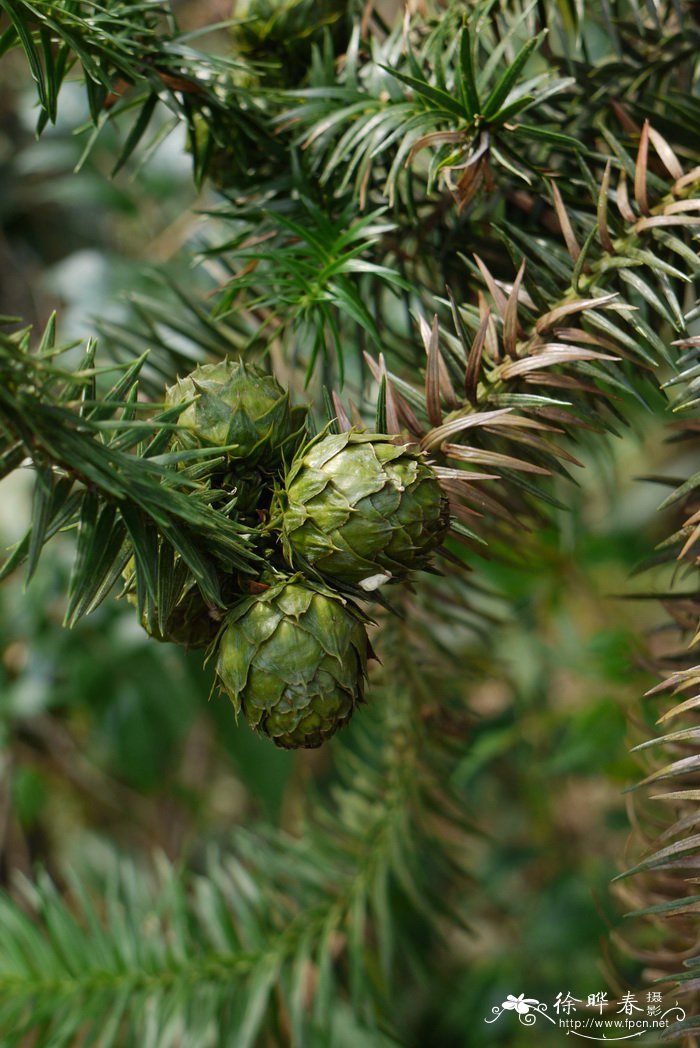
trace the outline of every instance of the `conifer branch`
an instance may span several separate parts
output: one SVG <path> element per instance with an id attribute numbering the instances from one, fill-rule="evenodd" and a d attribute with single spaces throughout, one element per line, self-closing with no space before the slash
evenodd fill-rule
<path id="1" fill-rule="evenodd" d="M 342 1001 L 375 1038 L 379 1028 L 391 1029 L 391 989 L 404 967 L 409 947 L 394 916 L 394 907 L 408 903 L 431 922 L 452 903 L 435 891 L 434 871 L 444 863 L 455 891 L 455 873 L 463 868 L 467 826 L 446 784 L 444 745 L 412 695 L 416 672 L 425 672 L 396 654 L 407 651 L 404 622 L 393 617 L 386 636 L 384 683 L 356 749 L 339 751 L 341 785 L 332 803 L 318 797 L 296 836 L 238 831 L 229 854 L 212 855 L 200 875 L 175 870 L 160 858 L 154 877 L 125 862 L 111 882 L 93 886 L 89 878 L 69 875 L 70 894 L 64 900 L 47 876 L 19 886 L 32 920 L 7 895 L 0 900 L 0 1023 L 7 1048 L 31 1033 L 48 1041 L 60 1031 L 67 1040 L 100 1035 L 106 1048 L 153 1032 L 154 1045 L 167 1045 L 173 1029 L 192 1043 L 204 1043 L 211 1032 L 251 1048 L 263 1027 L 280 1030 L 288 1044 L 307 1045 L 313 1032 L 331 1030 L 334 1013 Z M 453 826 L 448 839 L 437 831 L 448 821 Z M 440 814 L 433 812 L 439 796 Z"/>
<path id="2" fill-rule="evenodd" d="M 78 527 L 78 551 L 69 597 L 69 620 L 94 608 L 109 592 L 131 556 L 135 556 L 139 601 L 150 622 L 156 612 L 159 575 L 170 570 L 165 550 L 183 559 L 206 597 L 216 604 L 222 601 L 218 572 L 250 571 L 258 559 L 248 529 L 220 511 L 206 482 L 206 472 L 216 466 L 216 459 L 203 451 L 193 466 L 177 467 L 186 456 L 168 453 L 167 444 L 176 424 L 172 408 L 150 419 L 140 417 L 137 381 L 145 356 L 130 365 L 103 369 L 95 366 L 95 345 L 89 345 L 80 366 L 72 372 L 59 366 L 62 350 L 53 347 L 54 323 L 49 325 L 37 353 L 29 351 L 30 332 L 0 336 L 0 407 L 4 440 L 0 450 L 8 467 L 16 468 L 27 460 L 36 472 L 32 527 L 2 567 L 2 578 L 26 560 L 30 578 L 46 541 L 60 529 Z M 122 372 L 106 394 L 99 396 L 95 383 L 106 371 Z"/>

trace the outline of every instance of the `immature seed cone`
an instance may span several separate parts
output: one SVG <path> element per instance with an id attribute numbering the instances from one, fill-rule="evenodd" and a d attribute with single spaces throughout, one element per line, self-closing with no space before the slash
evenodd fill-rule
<path id="1" fill-rule="evenodd" d="M 162 629 L 156 623 L 150 630 L 144 615 L 142 619 L 142 626 L 151 636 L 160 641 L 176 643 L 185 647 L 195 649 L 208 647 L 222 624 L 215 618 L 201 596 L 197 587 L 193 586 L 174 607 Z"/>
<path id="2" fill-rule="evenodd" d="M 197 649 L 207 647 L 215 637 L 221 626 L 217 610 L 209 607 L 193 580 L 184 586 L 179 599 L 170 612 L 165 623 L 160 626 L 157 621 L 150 625 L 144 611 L 140 620 L 142 627 L 150 636 L 159 641 L 175 643 L 187 648 Z M 127 587 L 133 587 L 134 565 L 133 557 L 124 569 L 123 576 Z M 176 579 L 185 580 L 187 573 L 180 561 L 174 569 Z M 137 601 L 136 590 L 132 588 L 126 595 L 128 601 L 136 607 Z M 233 594 L 234 581 L 232 576 L 228 587 L 229 595 Z"/>
<path id="3" fill-rule="evenodd" d="M 270 66 L 267 76 L 272 78 L 272 83 L 291 83 L 310 62 L 314 45 L 321 46 L 326 35 L 330 32 L 337 46 L 337 53 L 342 53 L 345 48 L 341 46 L 346 38 L 345 24 L 346 0 L 237 0 L 235 8 L 236 23 L 232 30 L 234 50 L 265 60 Z M 275 70 L 274 58 L 278 60 L 280 68 Z"/>
<path id="4" fill-rule="evenodd" d="M 280 528 L 286 558 L 295 569 L 312 567 L 330 582 L 350 582 L 370 591 L 388 580 L 404 578 L 409 571 L 427 566 L 432 551 L 442 542 L 449 524 L 448 502 L 435 473 L 419 451 L 393 443 L 390 435 L 349 432 L 316 438 L 299 451 L 273 504 L 272 519 Z"/>
<path id="5" fill-rule="evenodd" d="M 284 748 L 317 747 L 349 721 L 356 705 L 362 701 L 367 662 L 371 652 L 365 628 L 358 612 L 346 603 L 300 582 L 293 581 L 274 585 L 262 593 L 245 600 L 230 614 L 220 643 L 217 672 L 238 713 L 242 711 L 250 726 Z"/>
<path id="6" fill-rule="evenodd" d="M 188 428 L 176 432 L 174 443 L 182 447 L 237 445 L 228 454 L 232 460 L 245 460 L 246 467 L 275 465 L 280 461 L 283 448 L 293 437 L 294 428 L 299 428 L 298 412 L 292 411 L 288 394 L 273 377 L 251 365 L 227 360 L 219 363 L 202 365 L 167 390 L 166 403 L 173 406 L 199 395 L 179 416 L 178 424 Z"/>

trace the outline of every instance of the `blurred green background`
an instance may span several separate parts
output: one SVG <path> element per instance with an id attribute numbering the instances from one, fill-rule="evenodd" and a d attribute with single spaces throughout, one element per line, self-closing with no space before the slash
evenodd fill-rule
<path id="1" fill-rule="evenodd" d="M 543 535 L 524 536 L 507 564 L 483 563 L 479 575 L 504 597 L 504 620 L 483 639 L 464 642 L 464 704 L 470 715 L 470 745 L 453 773 L 466 810 L 479 828 L 470 858 L 474 886 L 463 907 L 472 931 L 446 929 L 444 954 L 431 957 L 394 1004 L 408 1044 L 438 1046 L 561 1044 L 561 1031 L 521 1029 L 510 1016 L 488 1027 L 483 1019 L 510 993 L 550 1001 L 569 990 L 578 997 L 606 988 L 607 934 L 621 922 L 608 883 L 623 865 L 629 827 L 623 790 L 638 773 L 628 752 L 632 719 L 642 717 L 640 696 L 655 680 L 645 669 L 642 636 L 661 616 L 651 602 L 622 600 L 619 595 L 655 589 L 655 574 L 633 574 L 664 533 L 655 511 L 663 493 L 657 485 L 635 479 L 641 474 L 687 475 L 682 446 L 664 443 L 661 420 L 641 410 L 629 430 L 605 448 L 590 449 L 576 486 L 563 484 L 558 496 L 569 506 Z M 332 752 L 295 755 L 278 751 L 235 722 L 229 702 L 215 693 L 200 656 L 149 640 L 126 602 L 113 598 L 70 633 L 61 629 L 72 537 L 57 538 L 26 592 L 18 575 L 0 588 L 0 877 L 5 888 L 40 862 L 60 881 L 65 864 L 107 863 L 114 850 L 146 858 L 155 849 L 196 866 L 209 842 L 225 844 L 235 827 L 266 820 L 292 828 L 310 776 L 322 785 L 331 778 Z M 42 324 L 56 307 L 64 339 L 94 333 L 95 319 L 117 323 L 126 318 L 129 293 L 165 294 L 157 271 L 206 289 L 207 277 L 191 267 L 189 251 L 202 236 L 205 219 L 196 213 L 214 199 L 194 194 L 183 140 L 174 132 L 145 163 L 110 180 L 116 130 L 109 128 L 77 174 L 85 138 L 68 130 L 80 123 L 81 91 L 67 92 L 58 126 L 34 141 L 33 91 L 27 89 L 24 67 L 12 57 L 3 62 L 0 99 L 0 312 Z M 7 547 L 21 535 L 28 521 L 30 480 L 20 470 L 0 485 L 0 546 Z M 190 5 L 202 21 L 215 15 L 214 5 Z"/>

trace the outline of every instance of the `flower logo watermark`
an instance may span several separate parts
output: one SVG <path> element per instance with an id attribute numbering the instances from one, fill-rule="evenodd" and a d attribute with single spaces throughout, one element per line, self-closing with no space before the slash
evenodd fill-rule
<path id="1" fill-rule="evenodd" d="M 529 998 L 525 998 L 525 994 L 520 994 L 517 998 L 509 994 L 504 1002 L 502 1002 L 501 1009 L 508 1010 L 514 1010 L 521 1014 L 527 1014 L 533 1006 L 537 1006 L 541 1003 L 537 999 Z"/>
<path id="2" fill-rule="evenodd" d="M 524 992 L 517 996 L 509 994 L 501 1004 L 492 1008 L 492 1018 L 483 1020 L 487 1023 L 492 1023 L 499 1019 L 504 1012 L 511 1011 L 516 1013 L 521 1024 L 526 1026 L 530 1026 L 535 1024 L 539 1015 L 543 1016 L 553 1023 L 556 1021 L 547 1013 L 548 1005 L 534 998 L 526 998 Z"/>
<path id="3" fill-rule="evenodd" d="M 606 990 L 588 994 L 585 1005 L 582 998 L 577 998 L 570 992 L 558 993 L 550 1011 L 548 1004 L 536 998 L 526 997 L 523 992 L 518 995 L 508 994 L 501 1004 L 492 1007 L 491 1017 L 483 1019 L 486 1024 L 494 1023 L 507 1013 L 515 1014 L 522 1026 L 534 1026 L 540 1017 L 571 1035 L 590 1041 L 624 1041 L 639 1038 L 649 1033 L 667 1030 L 685 1019 L 685 1012 L 676 1001 L 669 1005 L 664 1005 L 662 991 L 650 990 L 639 1004 L 639 995 L 628 990 L 619 1001 L 609 1001 Z"/>

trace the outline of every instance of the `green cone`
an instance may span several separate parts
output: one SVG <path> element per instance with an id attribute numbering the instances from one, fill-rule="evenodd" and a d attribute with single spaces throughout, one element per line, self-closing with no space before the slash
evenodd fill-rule
<path id="1" fill-rule="evenodd" d="M 238 713 L 242 711 L 250 726 L 284 748 L 317 747 L 349 721 L 356 705 L 362 701 L 367 660 L 371 653 L 366 631 L 358 612 L 342 601 L 303 584 L 292 581 L 274 585 L 261 594 L 247 599 L 230 614 L 220 644 L 217 672 Z"/>
<path id="2" fill-rule="evenodd" d="M 177 422 L 188 429 L 177 431 L 174 443 L 182 447 L 238 445 L 228 453 L 231 459 L 245 461 L 247 467 L 275 465 L 280 461 L 283 449 L 293 438 L 293 430 L 301 425 L 297 412 L 292 411 L 288 394 L 273 377 L 250 365 L 227 360 L 220 363 L 202 365 L 167 390 L 166 403 L 173 406 L 199 394 L 198 398 L 183 411 Z"/>
<path id="3" fill-rule="evenodd" d="M 273 505 L 272 520 L 281 530 L 285 555 L 291 565 L 300 568 L 311 566 L 330 582 L 349 582 L 370 591 L 388 580 L 404 578 L 409 571 L 427 566 L 431 552 L 442 542 L 449 524 L 448 504 L 435 473 L 421 453 L 406 445 L 396 445 L 388 435 L 350 432 L 320 437 L 300 450 Z"/>
<path id="4" fill-rule="evenodd" d="M 160 626 L 157 621 L 150 625 L 144 610 L 140 620 L 143 628 L 150 636 L 159 641 L 175 643 L 185 647 L 194 649 L 208 647 L 220 628 L 220 623 L 202 597 L 197 585 L 193 583 L 184 591 L 168 616 L 166 622 Z M 127 587 L 132 584 L 134 569 L 132 558 L 123 573 Z M 136 607 L 137 601 L 136 592 L 132 589 L 126 593 L 127 600 Z"/>
<path id="5" fill-rule="evenodd" d="M 175 643 L 188 648 L 205 648 L 213 640 L 221 625 L 212 615 L 196 585 L 189 589 L 174 607 L 162 629 L 156 624 L 150 629 L 144 615 L 142 619 L 142 627 L 156 640 Z"/>
<path id="6" fill-rule="evenodd" d="M 265 61 L 267 65 L 266 82 L 271 79 L 272 84 L 292 84 L 308 67 L 314 46 L 322 46 L 326 35 L 331 34 L 337 46 L 337 53 L 341 53 L 346 35 L 346 21 L 344 17 L 347 7 L 345 0 L 237 0 L 235 7 L 236 22 L 232 29 L 233 49 Z"/>

